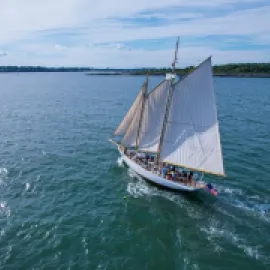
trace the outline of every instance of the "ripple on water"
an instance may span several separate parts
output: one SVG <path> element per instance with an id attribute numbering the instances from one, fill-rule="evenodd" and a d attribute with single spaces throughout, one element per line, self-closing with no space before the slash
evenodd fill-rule
<path id="1" fill-rule="evenodd" d="M 0 97 L 1 139 L 3 143 L 0 149 L 1 162 L 0 169 L 0 268 L 25 269 L 198 269 L 216 270 L 222 267 L 226 269 L 265 270 L 269 268 L 270 241 L 268 236 L 270 228 L 269 209 L 269 131 L 269 94 L 270 80 L 250 79 L 215 78 L 221 136 L 225 167 L 227 178 L 205 177 L 216 186 L 219 194 L 217 198 L 209 197 L 205 192 L 196 195 L 178 194 L 162 190 L 150 185 L 131 171 L 125 168 L 117 150 L 107 140 L 131 103 L 144 79 L 140 77 L 111 76 L 105 77 L 86 76 L 78 73 L 43 73 L 39 74 L 2 74 Z M 158 82 L 160 78 L 155 77 L 153 82 Z"/>

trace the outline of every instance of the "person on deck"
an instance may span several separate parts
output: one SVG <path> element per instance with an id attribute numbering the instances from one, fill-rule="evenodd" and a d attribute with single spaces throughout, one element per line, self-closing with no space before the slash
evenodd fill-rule
<path id="1" fill-rule="evenodd" d="M 188 181 L 187 177 L 187 173 L 185 170 L 183 173 L 183 181 L 186 185 Z"/>
<path id="2" fill-rule="evenodd" d="M 175 171 L 172 171 L 171 176 L 172 174 L 172 180 L 175 181 L 176 179 L 176 177 L 177 175 Z"/>
<path id="3" fill-rule="evenodd" d="M 191 170 L 188 176 L 188 182 L 191 186 L 193 179 L 193 173 Z"/>
<path id="4" fill-rule="evenodd" d="M 161 169 L 162 174 L 163 178 L 167 178 L 166 177 L 168 170 L 164 165 Z"/>

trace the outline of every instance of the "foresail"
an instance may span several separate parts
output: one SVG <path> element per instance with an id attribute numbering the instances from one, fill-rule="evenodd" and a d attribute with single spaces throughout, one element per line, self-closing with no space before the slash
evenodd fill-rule
<path id="1" fill-rule="evenodd" d="M 166 102 L 168 92 L 168 88 L 170 85 L 169 81 L 165 80 L 160 84 L 154 90 L 150 92 L 145 102 L 144 114 L 143 114 L 140 133 L 139 140 L 139 149 L 145 151 L 153 152 L 157 152 L 159 142 L 160 138 L 161 130 L 164 117 Z"/>
<path id="2" fill-rule="evenodd" d="M 137 137 L 141 115 L 142 110 L 143 100 L 141 99 L 138 104 L 135 112 L 134 113 L 133 117 L 129 126 L 121 142 L 121 144 L 127 147 L 135 147 L 136 145 Z"/>
<path id="3" fill-rule="evenodd" d="M 161 160 L 170 163 L 180 165 L 202 171 L 223 175 L 224 172 L 219 130 L 215 100 L 212 74 L 211 57 L 200 65 L 190 74 L 175 85 L 166 126 L 166 130 L 161 150 Z"/>
<path id="4" fill-rule="evenodd" d="M 129 110 L 124 117 L 117 128 L 114 132 L 115 137 L 116 136 L 120 136 L 124 135 L 127 131 L 131 123 L 136 111 L 138 108 L 139 104 L 141 104 L 143 96 L 144 88 L 145 88 L 145 84 L 143 84 L 143 85 L 134 101 Z"/>

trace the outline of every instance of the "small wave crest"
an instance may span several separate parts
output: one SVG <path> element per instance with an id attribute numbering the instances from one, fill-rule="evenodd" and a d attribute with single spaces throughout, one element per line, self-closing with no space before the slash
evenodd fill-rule
<path id="1" fill-rule="evenodd" d="M 27 182 L 25 185 L 25 191 L 28 191 L 30 188 L 30 183 Z"/>
<path id="2" fill-rule="evenodd" d="M 7 204 L 6 202 L 0 202 L 0 214 L 4 214 L 2 215 L 9 217 L 11 213 L 10 209 Z"/>
<path id="3" fill-rule="evenodd" d="M 128 171 L 128 175 L 132 178 L 136 178 L 139 180 L 137 181 L 128 183 L 127 188 L 127 192 L 131 195 L 136 198 L 141 197 L 145 195 L 151 195 L 152 191 L 151 192 L 151 187 L 149 187 L 147 183 L 138 175 L 135 172 L 130 169 Z"/>
<path id="4" fill-rule="evenodd" d="M 268 222 L 270 221 L 270 205 L 269 201 L 264 200 L 260 196 L 256 194 L 248 195 L 242 190 L 238 188 L 225 187 L 220 185 L 217 185 L 217 190 L 220 196 L 221 195 L 225 199 L 228 204 L 239 209 L 240 209 L 244 212 L 249 215 L 253 215 L 263 219 Z"/>
<path id="5" fill-rule="evenodd" d="M 206 234 L 208 239 L 213 245 L 222 249 L 216 242 L 217 239 L 221 239 L 225 240 L 235 246 L 241 250 L 250 257 L 260 260 L 269 261 L 269 258 L 263 254 L 260 250 L 261 246 L 257 245 L 252 246 L 246 242 L 246 240 L 242 238 L 238 235 L 230 230 L 227 229 L 223 227 L 219 228 L 218 223 L 219 222 L 211 222 L 212 224 L 208 227 L 201 227 L 200 230 Z"/>
<path id="6" fill-rule="evenodd" d="M 8 169 L 4 167 L 0 168 L 0 184 L 4 183 L 4 181 L 8 174 Z"/>
<path id="7" fill-rule="evenodd" d="M 117 160 L 117 165 L 120 167 L 124 167 L 124 162 L 122 157 L 119 157 Z"/>
<path id="8" fill-rule="evenodd" d="M 7 176 L 8 172 L 7 168 L 3 168 L 5 167 L 1 168 L 0 169 L 0 176 L 4 177 Z"/>
<path id="9" fill-rule="evenodd" d="M 219 185 L 216 185 L 216 188 L 218 192 L 218 194 L 222 194 L 237 195 L 243 195 L 243 191 L 241 189 L 235 188 L 231 188 Z"/>

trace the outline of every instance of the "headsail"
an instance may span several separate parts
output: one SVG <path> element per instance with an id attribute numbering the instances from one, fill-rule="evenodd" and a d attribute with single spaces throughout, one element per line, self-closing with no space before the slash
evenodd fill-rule
<path id="1" fill-rule="evenodd" d="M 122 120 L 119 125 L 114 132 L 115 137 L 116 136 L 120 136 L 125 134 L 129 127 L 135 114 L 135 113 L 142 101 L 143 96 L 143 92 L 145 88 L 145 83 L 144 83 L 129 110 L 126 114 Z"/>
<path id="2" fill-rule="evenodd" d="M 132 110 L 133 115 L 130 115 L 130 121 L 123 138 L 121 142 L 124 146 L 129 147 L 136 147 L 138 143 L 139 131 L 141 121 L 143 116 L 142 115 L 144 109 L 146 93 L 148 84 L 148 80 L 146 80 L 141 89 L 138 96 L 132 106 L 129 112 L 128 113 Z"/>
<path id="3" fill-rule="evenodd" d="M 222 175 L 224 174 L 223 161 L 220 142 L 220 138 L 215 101 L 212 73 L 211 58 L 208 58 L 192 72 L 174 86 L 172 98 L 167 121 L 165 134 L 161 149 L 161 159 L 162 161 L 198 170 Z"/>
<path id="4" fill-rule="evenodd" d="M 138 130 L 139 128 L 139 124 L 141 116 L 142 108 L 143 103 L 141 99 L 138 105 L 137 109 L 134 114 L 130 124 L 121 142 L 121 144 L 125 146 L 126 147 L 136 147 Z"/>
<path id="5" fill-rule="evenodd" d="M 164 119 L 165 107 L 166 103 L 165 102 L 168 92 L 168 88 L 171 82 L 164 80 L 166 81 L 161 82 L 157 87 L 150 92 L 145 102 L 144 114 L 143 115 L 139 139 L 139 149 L 143 151 L 156 152 L 158 147 L 161 132 L 163 117 Z"/>

